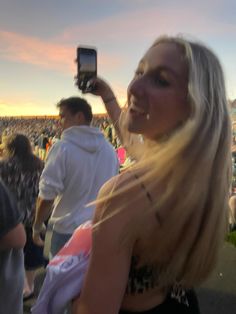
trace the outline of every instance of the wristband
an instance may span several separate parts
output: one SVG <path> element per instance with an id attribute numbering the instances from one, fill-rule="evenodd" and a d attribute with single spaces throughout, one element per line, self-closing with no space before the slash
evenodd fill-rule
<path id="1" fill-rule="evenodd" d="M 105 100 L 102 101 L 106 104 L 107 104 L 112 101 L 117 99 L 115 98 L 117 97 L 113 96 Z"/>

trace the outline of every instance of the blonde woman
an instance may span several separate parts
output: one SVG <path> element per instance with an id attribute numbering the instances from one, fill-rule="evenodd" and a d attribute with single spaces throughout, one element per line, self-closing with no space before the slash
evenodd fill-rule
<path id="1" fill-rule="evenodd" d="M 84 314 L 147 313 L 199 313 L 198 303 L 192 288 L 205 280 L 213 269 L 226 227 L 228 207 L 228 193 L 230 185 L 231 153 L 231 126 L 225 92 L 224 79 L 220 63 L 212 51 L 200 43 L 195 43 L 179 37 L 161 37 L 154 43 L 141 60 L 137 68 L 135 75 L 128 88 L 128 104 L 121 116 L 115 96 L 109 86 L 100 79 L 94 79 L 95 90 L 94 94 L 101 96 L 110 115 L 123 141 L 137 161 L 126 171 L 106 183 L 101 190 L 98 197 L 92 236 L 92 252 L 88 269 L 81 294 L 74 303 L 74 313 Z M 137 140 L 132 134 L 142 134 L 142 141 Z M 121 121 L 115 123 L 119 116 Z"/>

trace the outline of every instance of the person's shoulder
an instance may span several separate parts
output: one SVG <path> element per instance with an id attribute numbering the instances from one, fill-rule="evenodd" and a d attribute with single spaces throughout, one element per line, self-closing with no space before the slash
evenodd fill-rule
<path id="1" fill-rule="evenodd" d="M 100 139 L 100 143 L 102 148 L 101 151 L 105 154 L 109 153 L 110 154 L 117 155 L 114 147 L 110 142 L 104 135 L 101 131 L 99 131 Z"/>
<path id="2" fill-rule="evenodd" d="M 135 195 L 130 193 L 127 189 L 127 185 L 132 184 L 132 177 L 129 172 L 125 172 L 114 177 L 105 183 L 101 189 L 98 196 L 97 205 L 93 221 L 95 229 L 103 225 L 107 233 L 111 232 L 116 233 L 119 239 L 124 236 L 124 233 L 127 234 L 127 241 L 134 243 L 135 239 L 137 239 L 137 235 L 140 234 L 139 230 L 140 220 L 139 209 L 137 212 L 136 204 L 133 204 L 133 199 L 135 199 Z M 126 230 L 129 230 L 128 234 Z"/>
<path id="3" fill-rule="evenodd" d="M 107 181 L 102 187 L 99 192 L 99 196 L 107 196 L 112 193 L 113 195 L 117 193 L 120 189 L 124 188 L 125 184 L 131 182 L 131 174 L 127 171 L 128 172 L 124 172 L 112 177 L 112 178 Z"/>
<path id="4" fill-rule="evenodd" d="M 96 221 L 100 220 L 109 215 L 116 212 L 118 208 L 123 208 L 126 206 L 124 202 L 126 184 L 129 184 L 130 180 L 130 174 L 128 173 L 123 173 L 115 176 L 108 180 L 101 188 L 98 194 L 97 201 L 97 207 L 95 215 L 95 219 Z M 122 193 L 122 198 L 121 196 Z"/>

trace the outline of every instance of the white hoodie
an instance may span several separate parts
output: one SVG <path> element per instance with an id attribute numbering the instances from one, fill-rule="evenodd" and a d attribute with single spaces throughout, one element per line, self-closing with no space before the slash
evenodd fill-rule
<path id="1" fill-rule="evenodd" d="M 54 226 L 54 230 L 60 233 L 71 234 L 82 223 L 92 218 L 94 210 L 94 206 L 85 207 L 87 204 L 96 199 L 99 190 L 105 182 L 118 173 L 119 165 L 116 153 L 111 144 L 105 138 L 98 128 L 87 126 L 74 126 L 67 129 L 63 132 L 61 140 L 54 144 L 49 152 L 45 167 L 41 176 L 39 187 L 39 194 L 40 198 L 47 200 L 55 199 L 53 211 L 50 219 Z"/>

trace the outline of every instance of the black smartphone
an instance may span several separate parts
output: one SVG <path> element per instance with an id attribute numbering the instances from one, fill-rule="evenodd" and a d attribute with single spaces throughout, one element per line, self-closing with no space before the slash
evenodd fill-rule
<path id="1" fill-rule="evenodd" d="M 77 60 L 76 58 L 77 64 L 77 71 L 78 87 L 81 91 L 86 92 L 91 92 L 93 88 L 94 87 L 89 84 L 89 81 L 93 78 L 97 76 L 97 53 L 96 49 L 87 47 L 81 47 L 81 46 L 77 48 Z"/>

